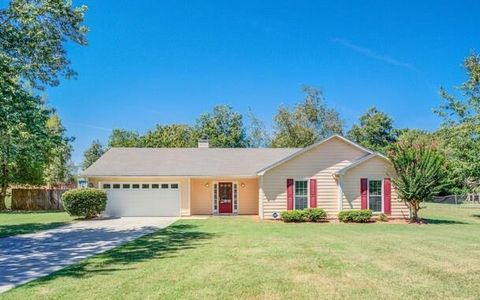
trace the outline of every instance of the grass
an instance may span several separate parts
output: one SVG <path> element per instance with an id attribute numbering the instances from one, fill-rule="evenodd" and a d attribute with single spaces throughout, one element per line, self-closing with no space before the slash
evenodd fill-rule
<path id="1" fill-rule="evenodd" d="M 2 295 L 6 299 L 47 298 L 84 299 L 119 299 L 236 298 L 257 299 L 300 298 L 377 299 L 448 298 L 478 299 L 480 288 L 480 208 L 461 209 L 448 205 L 428 204 L 421 214 L 429 220 L 429 225 L 414 225 L 393 223 L 357 224 L 287 224 L 271 221 L 262 222 L 250 217 L 215 217 L 204 220 L 182 220 L 167 228 L 59 271 L 51 275 L 16 288 Z"/>
<path id="2" fill-rule="evenodd" d="M 50 229 L 67 224 L 74 219 L 65 212 L 31 212 L 9 211 L 6 212 L 0 212 L 0 238 L 15 235 L 35 232 L 38 231 Z"/>

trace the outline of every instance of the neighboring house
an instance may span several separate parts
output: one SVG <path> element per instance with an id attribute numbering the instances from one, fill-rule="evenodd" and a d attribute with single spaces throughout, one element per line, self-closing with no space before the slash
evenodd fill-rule
<path id="1" fill-rule="evenodd" d="M 199 141 L 199 148 L 112 148 L 83 173 L 89 185 L 107 190 L 108 200 L 105 216 L 174 216 L 234 214 L 259 215 L 260 219 L 278 218 L 280 213 L 285 210 L 318 207 L 325 209 L 329 217 L 335 217 L 340 210 L 351 209 L 371 209 L 376 213 L 384 213 L 393 218 L 408 218 L 408 210 L 403 202 L 398 201 L 390 179 L 393 173 L 390 163 L 386 157 L 367 149 L 339 135 L 334 135 L 311 146 L 302 149 L 284 148 L 209 148 L 207 141 Z"/>

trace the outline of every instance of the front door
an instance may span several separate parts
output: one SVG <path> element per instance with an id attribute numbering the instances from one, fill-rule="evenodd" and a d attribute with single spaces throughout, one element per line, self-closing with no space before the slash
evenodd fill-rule
<path id="1" fill-rule="evenodd" d="M 233 212 L 232 207 L 233 209 L 232 200 L 232 183 L 223 182 L 219 182 L 219 213 L 231 213 Z"/>

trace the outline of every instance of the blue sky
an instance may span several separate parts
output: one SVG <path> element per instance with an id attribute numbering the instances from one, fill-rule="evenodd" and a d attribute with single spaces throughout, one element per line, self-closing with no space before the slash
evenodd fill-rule
<path id="1" fill-rule="evenodd" d="M 250 108 L 269 126 L 279 104 L 291 105 L 302 99 L 301 86 L 306 84 L 322 89 L 328 104 L 338 110 L 349 128 L 368 107 L 375 106 L 391 115 L 396 126 L 434 130 L 440 122 L 431 110 L 439 104 L 438 88 L 442 85 L 451 89 L 465 79 L 461 61 L 473 49 L 480 50 L 479 1 L 372 1 L 204 1 L 157 1 L 151 0 L 83 1 L 75 0 L 75 4 L 86 4 L 89 8 L 85 22 L 90 28 L 88 47 L 68 46 L 69 57 L 80 76 L 75 80 L 64 80 L 59 87 L 48 88 L 48 103 L 57 109 L 70 135 L 76 137 L 74 160 L 80 163 L 83 152 L 95 138 L 105 142 L 112 128 L 124 128 L 144 132 L 157 124 L 178 123 L 192 123 L 199 114 L 210 110 L 215 104 L 229 104 L 243 114 Z"/>

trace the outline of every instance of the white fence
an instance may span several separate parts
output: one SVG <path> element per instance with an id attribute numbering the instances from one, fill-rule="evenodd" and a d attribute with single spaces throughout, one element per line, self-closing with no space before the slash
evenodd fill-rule
<path id="1" fill-rule="evenodd" d="M 480 194 L 468 194 L 464 195 L 456 195 L 438 196 L 433 198 L 432 202 L 436 203 L 457 204 L 476 204 L 480 205 Z"/>

